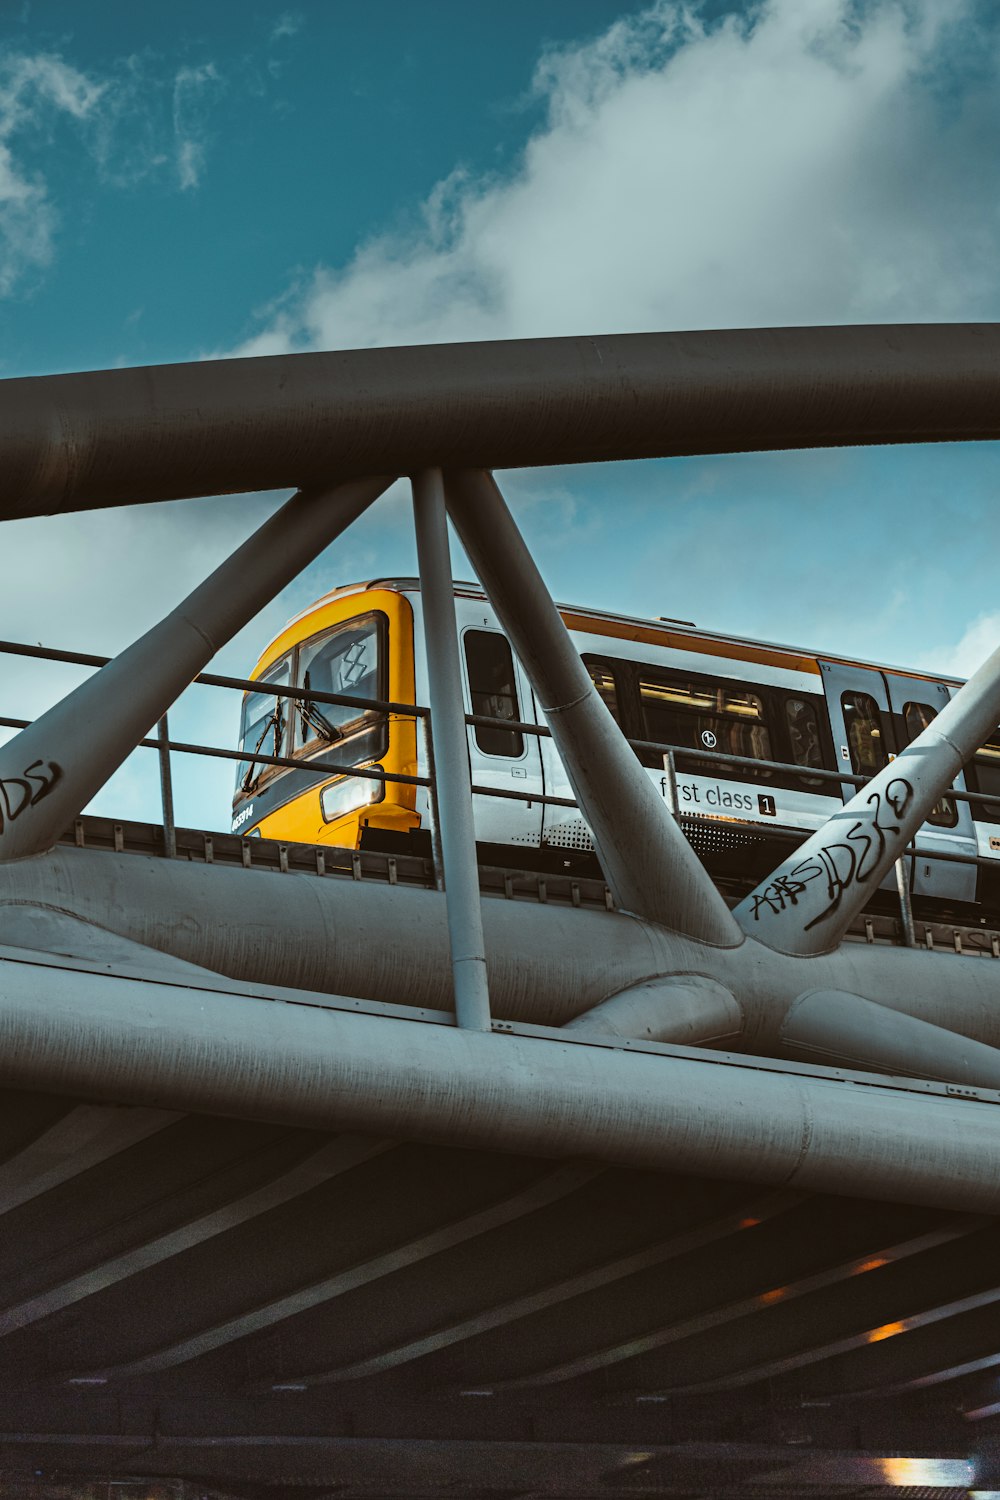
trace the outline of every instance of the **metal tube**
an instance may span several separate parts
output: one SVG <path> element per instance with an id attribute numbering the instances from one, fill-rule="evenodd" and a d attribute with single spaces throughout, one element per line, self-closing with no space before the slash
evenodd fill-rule
<path id="1" fill-rule="evenodd" d="M 675 756 L 673 750 L 667 750 L 664 755 L 664 769 L 666 781 L 666 794 L 665 799 L 669 810 L 676 820 L 679 813 L 679 803 Z"/>
<path id="2" fill-rule="evenodd" d="M 446 903 L 437 891 L 378 882 L 318 878 L 305 873 L 274 874 L 215 862 L 157 860 L 69 845 L 15 866 L 0 866 L 0 914 L 26 903 L 70 913 L 99 928 L 242 981 L 324 990 L 439 1009 L 448 1005 L 451 985 Z M 711 977 L 737 997 L 746 1018 L 740 1049 L 763 1053 L 778 1047 L 781 1023 L 795 999 L 808 989 L 837 990 L 877 998 L 881 1004 L 1000 1048 L 997 960 L 856 942 L 805 960 L 751 944 L 738 949 L 712 948 L 618 912 L 498 897 L 481 902 L 493 1015 L 501 1019 L 558 1026 L 624 990 L 662 975 L 682 983 L 691 973 Z"/>
<path id="3" fill-rule="evenodd" d="M 738 923 L 757 940 L 782 952 L 809 955 L 834 949 L 895 861 L 901 857 L 937 802 L 1000 721 L 1000 651 L 999 647 L 922 732 L 819 828 L 734 910 Z"/>
<path id="4" fill-rule="evenodd" d="M 892 1074 L 1000 1089 L 1000 1050 L 923 1020 L 890 1009 L 852 993 L 814 990 L 805 993 L 792 1004 L 781 1026 L 780 1037 L 784 1054 L 853 1068 L 872 1069 Z"/>
<path id="5" fill-rule="evenodd" d="M 489 1031 L 491 1022 L 476 848 L 469 759 L 443 482 L 440 470 L 430 468 L 413 476 L 412 486 L 436 772 L 438 815 L 457 1021 L 460 1027 Z"/>
<path id="6" fill-rule="evenodd" d="M 743 1013 L 733 994 L 723 986 L 703 975 L 679 975 L 649 981 L 620 992 L 570 1020 L 562 1029 L 566 1032 L 637 1038 L 688 1045 L 698 1045 L 736 1039 L 743 1029 Z"/>
<path id="7" fill-rule="evenodd" d="M 916 946 L 916 941 L 910 885 L 906 859 L 901 857 L 895 861 L 895 874 L 900 906 L 900 919 L 904 945 L 911 948 Z"/>
<path id="8" fill-rule="evenodd" d="M 7 812 L 0 828 L 0 862 L 23 858 L 50 847 L 214 654 L 389 486 L 390 478 L 371 478 L 313 492 L 299 492 L 161 622 L 0 749 L 0 775 Z"/>
<path id="9" fill-rule="evenodd" d="M 995 325 L 913 325 L 696 331 L 368 349 L 193 363 L 0 381 L 0 463 L 5 479 L 1 514 L 7 518 L 120 504 L 326 483 L 329 475 L 411 471 L 422 466 L 501 468 L 687 454 L 895 442 L 1000 438 L 1000 329 Z"/>
<path id="10" fill-rule="evenodd" d="M 303 993 L 300 1004 L 173 982 L 165 977 L 159 982 L 45 963 L 44 955 L 25 954 L 25 961 L 0 960 L 0 1081 L 4 1086 L 325 1130 L 343 1130 L 559 1158 L 592 1159 L 643 1169 L 690 1173 L 966 1211 L 1000 1213 L 1000 1106 L 863 1078 L 848 1090 L 834 1079 L 782 1064 L 728 1063 L 715 1053 L 681 1056 L 568 1040 L 564 1034 L 490 1036 L 477 1031 L 324 1007 L 320 997 Z"/>
<path id="11" fill-rule="evenodd" d="M 425 766 L 427 778 L 431 849 L 436 888 L 440 891 L 444 891 L 444 870 L 441 843 L 432 729 L 429 717 L 425 715 L 420 721 L 425 755 Z"/>
<path id="12" fill-rule="evenodd" d="M 159 722 L 159 761 L 164 848 L 165 855 L 169 858 L 176 857 L 176 836 L 170 754 L 168 716 L 164 713 Z"/>
<path id="13" fill-rule="evenodd" d="M 462 542 L 523 665 L 543 709 L 581 811 L 591 831 L 609 887 L 620 907 L 716 946 L 738 946 L 744 936 L 709 877 L 601 699 L 491 475 L 478 472 L 463 472 L 447 476 L 448 503 Z"/>

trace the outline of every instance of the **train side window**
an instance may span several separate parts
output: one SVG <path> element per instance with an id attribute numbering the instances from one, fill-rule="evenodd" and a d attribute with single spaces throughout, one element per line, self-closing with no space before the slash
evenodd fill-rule
<path id="1" fill-rule="evenodd" d="M 302 644 L 298 656 L 298 681 L 301 686 L 318 692 L 349 695 L 361 699 L 377 699 L 383 695 L 384 657 L 382 642 L 384 617 L 371 615 L 353 620 Z M 327 703 L 302 703 L 297 707 L 295 743 L 297 749 L 339 739 L 359 728 L 370 712 L 362 707 Z"/>
<path id="2" fill-rule="evenodd" d="M 473 714 L 503 720 L 518 721 L 520 717 L 512 653 L 506 637 L 495 631 L 470 630 L 465 633 L 464 644 Z M 474 730 L 476 745 L 484 754 L 516 758 L 523 754 L 524 740 L 521 731 L 481 725 L 475 725 Z"/>
<path id="3" fill-rule="evenodd" d="M 937 715 L 937 711 L 933 706 L 915 702 L 906 702 L 903 708 L 903 718 L 907 743 L 911 743 L 927 728 Z M 958 820 L 957 808 L 952 798 L 944 797 L 935 804 L 928 816 L 927 822 L 936 826 L 954 827 Z"/>
<path id="4" fill-rule="evenodd" d="M 270 694 L 262 689 L 267 685 L 286 687 L 291 686 L 291 656 L 286 656 L 269 668 L 259 679 L 262 688 L 247 694 L 243 703 L 240 736 L 240 748 L 243 758 L 238 764 L 236 779 L 237 794 L 251 790 L 251 783 L 270 776 L 280 769 L 254 761 L 256 755 L 278 756 L 286 752 L 285 737 L 289 699 Z"/>
<path id="5" fill-rule="evenodd" d="M 970 789 L 985 795 L 1000 797 L 1000 729 L 997 729 L 976 754 L 971 764 L 969 777 Z M 972 814 L 975 819 L 981 822 L 1000 823 L 1000 800 L 973 805 Z"/>
<path id="6" fill-rule="evenodd" d="M 785 698 L 784 707 L 792 760 L 798 766 L 815 769 L 823 769 L 825 760 L 819 720 L 816 705 L 808 699 L 795 697 Z M 822 778 L 802 777 L 801 784 L 814 787 L 823 785 Z"/>
<path id="7" fill-rule="evenodd" d="M 667 745 L 729 753 L 758 760 L 773 760 L 763 697 L 737 684 L 699 684 L 680 678 L 668 678 L 644 668 L 639 673 L 639 690 L 646 738 Z M 766 777 L 772 773 L 762 770 L 751 774 Z M 719 771 L 715 765 L 704 768 Z"/>
<path id="8" fill-rule="evenodd" d="M 621 725 L 621 714 L 619 704 L 617 682 L 609 664 L 584 657 L 586 667 L 599 695 L 617 722 Z"/>
<path id="9" fill-rule="evenodd" d="M 853 773 L 858 776 L 871 777 L 888 763 L 888 752 L 881 714 L 877 704 L 870 695 L 860 692 L 847 692 L 842 695 L 841 702 Z"/>

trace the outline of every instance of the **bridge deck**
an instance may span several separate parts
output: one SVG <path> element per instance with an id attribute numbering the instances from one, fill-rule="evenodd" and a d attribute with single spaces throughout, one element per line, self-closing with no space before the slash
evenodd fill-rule
<path id="1" fill-rule="evenodd" d="M 7 1091 L 0 1094 L 0 1470 L 6 1495 L 85 1494 L 84 1480 L 171 1477 L 170 1495 L 276 1496 L 302 1486 L 315 1496 L 591 1496 L 644 1491 L 667 1495 L 965 1495 L 973 1481 L 989 1489 L 991 1445 L 1000 1444 L 1000 1224 L 992 1218 L 613 1168 L 176 1114 Z M 370 852 L 340 860 L 325 850 L 325 878 L 431 881 L 423 860 Z M 510 898 L 604 904 L 601 882 L 523 872 L 506 891 Z M 86 818 L 72 836 L 85 844 L 151 853 L 156 830 Z M 247 840 L 184 834 L 181 857 L 243 864 Z M 316 870 L 316 850 L 252 842 L 252 862 Z M 501 895 L 511 871 L 486 870 L 483 885 Z"/>

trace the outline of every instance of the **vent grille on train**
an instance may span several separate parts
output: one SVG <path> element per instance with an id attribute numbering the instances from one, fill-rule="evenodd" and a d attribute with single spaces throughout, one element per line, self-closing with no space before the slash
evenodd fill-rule
<path id="1" fill-rule="evenodd" d="M 765 840 L 759 835 L 748 831 L 735 824 L 715 817 L 681 817 L 681 827 L 697 853 L 706 855 L 736 849 L 744 849 L 762 844 Z M 553 847 L 592 852 L 594 847 L 589 829 L 581 817 L 568 819 L 545 830 L 544 843 Z"/>
<path id="2" fill-rule="evenodd" d="M 572 818 L 545 831 L 545 843 L 551 846 L 582 851 L 592 851 L 594 846 L 588 826 L 582 818 Z"/>
<path id="3" fill-rule="evenodd" d="M 744 849 L 762 844 L 766 841 L 759 835 L 749 832 L 736 825 L 714 817 L 681 817 L 681 827 L 695 851 L 704 855 L 737 849 Z"/>

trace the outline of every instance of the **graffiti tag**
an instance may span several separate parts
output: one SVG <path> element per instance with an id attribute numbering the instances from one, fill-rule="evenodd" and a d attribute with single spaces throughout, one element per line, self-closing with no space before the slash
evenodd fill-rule
<path id="1" fill-rule="evenodd" d="M 62 769 L 55 763 L 38 760 L 27 766 L 21 776 L 0 779 L 0 834 L 8 823 L 13 823 L 30 807 L 35 805 L 51 792 L 62 777 Z"/>
<path id="2" fill-rule="evenodd" d="M 807 931 L 838 909 L 845 894 L 853 885 L 867 881 L 878 869 L 886 849 L 887 837 L 899 835 L 901 819 L 913 798 L 913 786 L 902 778 L 895 778 L 886 785 L 884 793 L 874 791 L 865 799 L 872 812 L 857 819 L 842 839 L 813 850 L 793 868 L 777 876 L 753 895 L 752 917 L 758 922 L 762 911 L 776 915 L 796 905 L 812 883 L 818 880 L 825 883 L 826 907 L 806 924 Z"/>

